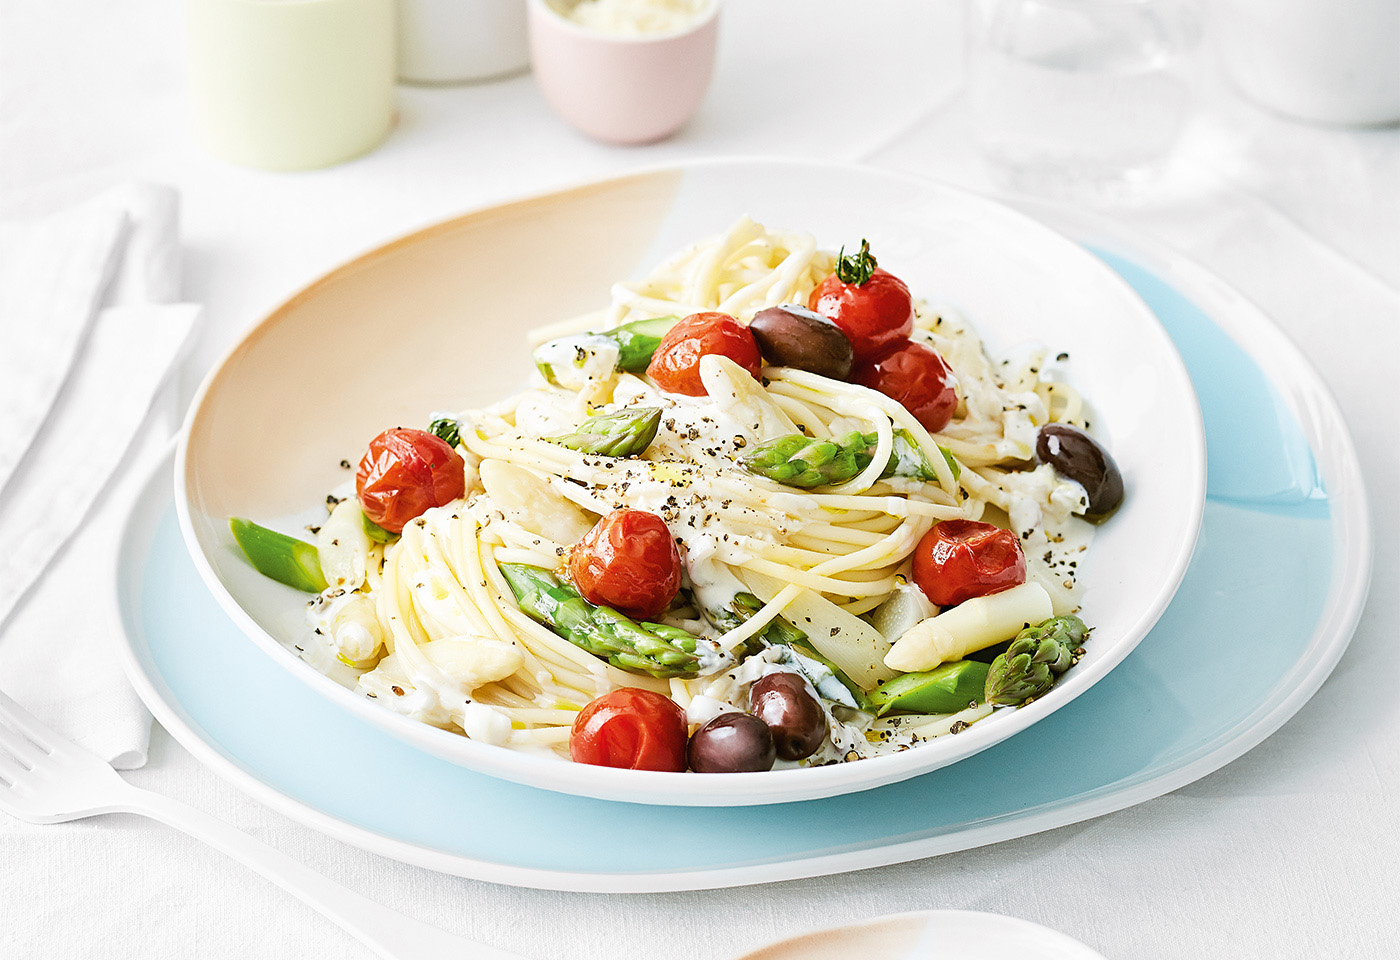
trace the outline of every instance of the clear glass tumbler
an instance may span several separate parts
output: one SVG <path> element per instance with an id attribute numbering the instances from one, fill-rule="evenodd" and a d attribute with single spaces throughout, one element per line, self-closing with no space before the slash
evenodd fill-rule
<path id="1" fill-rule="evenodd" d="M 971 0 L 969 12 L 968 93 L 975 144 L 1005 186 L 1022 192 L 1109 202 L 1136 200 L 1164 169 L 1191 109 L 1192 90 L 1187 61 L 1198 33 L 1191 10 L 1179 0 Z"/>

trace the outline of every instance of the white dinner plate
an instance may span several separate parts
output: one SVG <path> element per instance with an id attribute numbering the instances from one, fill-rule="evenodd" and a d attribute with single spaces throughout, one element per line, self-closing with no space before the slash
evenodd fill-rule
<path id="1" fill-rule="evenodd" d="M 1134 290 L 1100 260 L 1034 220 L 982 197 L 936 183 L 865 169 L 783 161 L 729 160 L 655 170 L 494 207 L 438 224 L 387 244 L 314 282 L 253 328 L 205 380 L 187 419 L 176 466 L 176 502 L 184 535 L 202 577 L 232 619 L 294 676 L 347 710 L 434 755 L 508 780 L 578 795 L 643 803 L 723 806 L 798 801 L 876 788 L 958 762 L 1035 725 L 1091 688 L 1127 656 L 1165 610 L 1191 558 L 1204 503 L 1205 457 L 1200 414 L 1189 376 L 1169 336 Z M 669 253 L 722 230 L 743 214 L 768 224 L 811 231 L 828 248 L 870 239 L 885 266 L 904 278 L 916 295 L 958 308 L 977 328 L 994 354 L 1031 341 L 1069 355 L 1063 370 L 1091 405 L 1094 431 L 1122 466 L 1127 493 L 1123 507 L 1098 530 L 1081 571 L 1083 618 L 1095 629 L 1085 655 L 1048 695 L 902 753 L 822 767 L 703 777 L 576 764 L 481 743 L 407 718 L 321 675 L 295 653 L 307 640 L 305 595 L 260 576 L 245 560 L 228 531 L 230 515 L 268 523 L 313 509 L 348 475 L 338 464 L 358 461 L 368 440 L 390 426 L 427 423 L 431 411 L 486 403 L 514 391 L 530 369 L 526 330 L 605 305 L 613 281 L 642 275 Z"/>
<path id="2" fill-rule="evenodd" d="M 877 866 L 976 847 L 1110 813 L 1181 787 L 1225 765 L 1273 733 L 1312 696 L 1340 658 L 1355 628 L 1369 584 L 1371 537 L 1364 487 L 1349 433 L 1329 392 L 1297 349 L 1251 304 L 1204 269 L 1169 251 L 1154 251 L 1102 224 L 1056 212 L 1056 222 L 1101 253 L 1148 301 L 1182 350 L 1202 401 L 1209 450 L 1209 495 L 1198 549 L 1178 595 L 1144 642 L 1100 684 L 1033 728 L 956 765 L 872 791 L 794 804 L 741 808 L 689 808 L 683 814 L 688 837 L 725 837 L 722 843 L 656 843 L 653 834 L 624 826 L 658 811 L 529 788 L 470 771 L 410 746 L 306 686 L 245 635 L 203 587 L 178 530 L 168 461 L 155 471 L 132 508 L 117 557 L 114 595 L 122 626 L 119 653 L 131 680 L 160 723 L 202 762 L 263 804 L 344 842 L 426 868 L 500 883 L 604 892 L 698 889 L 782 880 Z"/>
<path id="3" fill-rule="evenodd" d="M 857 957 L 877 957 L 881 960 L 1104 960 L 1103 956 L 1077 940 L 1039 924 L 999 914 L 977 911 L 949 910 L 929 910 L 889 916 L 803 935 L 746 954 L 737 960 L 846 960 Z"/>

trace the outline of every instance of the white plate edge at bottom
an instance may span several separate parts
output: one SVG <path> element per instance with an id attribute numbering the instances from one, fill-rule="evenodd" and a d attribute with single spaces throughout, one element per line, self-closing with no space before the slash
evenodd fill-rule
<path id="1" fill-rule="evenodd" d="M 1008 915 L 993 912 L 955 909 L 928 909 L 881 916 L 836 927 L 824 928 L 794 935 L 748 950 L 738 960 L 762 956 L 766 951 L 794 940 L 825 940 L 830 934 L 876 928 L 892 922 L 919 920 L 925 924 L 915 949 L 932 944 L 931 937 L 952 938 L 954 949 L 963 947 L 969 936 L 975 941 L 979 956 L 990 956 L 988 949 L 1001 948 L 1011 947 L 1023 951 L 1032 939 L 1037 952 L 1033 960 L 1108 960 L 1081 941 L 1041 924 Z M 1024 952 L 1017 952 L 1018 957 L 1027 958 Z M 916 952 L 909 952 L 910 960 L 916 956 Z"/>
<path id="2" fill-rule="evenodd" d="M 1294 669 L 1294 683 L 1283 697 L 1263 704 L 1188 761 L 1157 776 L 1126 786 L 1108 786 L 1068 804 L 1025 815 L 1006 816 L 950 834 L 820 856 L 677 872 L 592 873 L 511 866 L 462 856 L 388 837 L 334 818 L 265 784 L 204 740 L 165 699 L 144 671 L 133 640 L 124 629 L 114 630 L 121 666 L 147 708 L 176 741 L 212 771 L 260 803 L 323 834 L 380 855 L 439 872 L 508 885 L 576 892 L 628 893 L 697 890 L 775 882 L 872 868 L 970 849 L 1081 822 L 1131 807 L 1186 785 L 1230 763 L 1274 733 L 1313 696 L 1344 653 L 1360 617 L 1368 590 L 1372 547 L 1366 496 L 1355 448 L 1335 398 L 1292 341 L 1254 304 L 1187 256 L 1093 217 L 1045 206 L 1025 204 L 1075 240 L 1108 248 L 1165 279 L 1179 282 L 1179 292 L 1205 300 L 1197 304 L 1230 335 L 1245 326 L 1251 335 L 1246 352 L 1264 366 L 1267 378 L 1286 397 L 1324 477 L 1334 515 L 1333 582 L 1307 651 Z M 174 443 L 124 508 L 126 519 L 113 551 L 108 593 L 116 624 L 123 624 L 120 565 L 135 517 L 150 497 L 161 471 L 172 484 Z M 1213 305 L 1236 317 L 1233 327 L 1208 308 Z M 1280 371 L 1293 374 L 1286 389 L 1279 384 Z"/>

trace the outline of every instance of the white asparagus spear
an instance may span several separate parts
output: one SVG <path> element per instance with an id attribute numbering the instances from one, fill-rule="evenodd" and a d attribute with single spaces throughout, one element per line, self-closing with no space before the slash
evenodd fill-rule
<path id="1" fill-rule="evenodd" d="M 871 625 L 842 609 L 811 590 L 801 589 L 793 600 L 785 605 L 782 615 L 808 635 L 808 641 L 816 650 L 846 673 L 853 681 L 867 691 L 896 675 L 881 660 L 889 649 L 888 641 Z M 745 570 L 742 574 L 751 591 L 765 603 L 771 602 L 787 585 L 775 578 Z"/>
<path id="2" fill-rule="evenodd" d="M 361 508 L 357 498 L 349 497 L 340 502 L 322 525 L 317 537 L 320 564 L 328 585 L 350 591 L 356 590 L 365 582 L 368 556 L 372 544 L 365 531 Z"/>
<path id="3" fill-rule="evenodd" d="M 1051 599 L 1041 584 L 1031 581 L 998 593 L 971 599 L 918 623 L 897 640 L 884 659 L 885 665 L 902 672 L 928 671 L 945 662 L 957 661 L 978 650 L 1012 638 L 1025 627 L 1043 622 L 1053 615 Z"/>

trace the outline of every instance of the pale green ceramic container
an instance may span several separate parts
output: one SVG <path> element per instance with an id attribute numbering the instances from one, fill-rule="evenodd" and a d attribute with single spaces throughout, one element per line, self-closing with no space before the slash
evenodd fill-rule
<path id="1" fill-rule="evenodd" d="M 389 132 L 394 116 L 395 49 L 395 0 L 185 0 L 191 117 L 197 137 L 215 154 L 234 163 L 263 169 L 296 170 L 329 166 L 358 156 L 377 146 Z"/>

